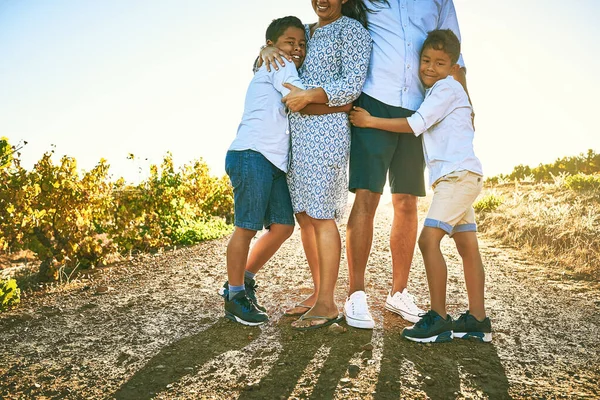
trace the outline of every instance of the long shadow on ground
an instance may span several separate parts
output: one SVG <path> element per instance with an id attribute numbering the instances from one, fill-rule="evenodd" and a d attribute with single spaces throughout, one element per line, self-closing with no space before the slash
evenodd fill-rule
<path id="1" fill-rule="evenodd" d="M 421 344 L 408 341 L 401 337 L 402 330 L 406 324 L 394 314 L 385 311 L 384 318 L 384 335 L 381 368 L 376 389 L 375 400 L 398 399 L 398 394 L 424 391 L 430 399 L 439 399 L 456 398 L 457 393 L 473 393 L 477 398 L 482 394 L 492 399 L 501 399 L 510 398 L 508 392 L 509 386 L 505 371 L 493 344 L 456 339 L 449 343 Z"/>
<path id="2" fill-rule="evenodd" d="M 297 332 L 290 327 L 291 318 L 284 318 L 278 322 L 283 348 L 274 366 L 261 381 L 259 390 L 242 392 L 239 399 L 254 399 L 287 398 L 294 393 L 301 398 L 329 399 L 333 398 L 340 380 L 346 375 L 351 360 L 363 351 L 363 346 L 371 341 L 372 330 L 359 330 L 350 328 L 347 332 L 340 334 L 332 333 L 326 328 L 303 332 Z"/>
<path id="3" fill-rule="evenodd" d="M 246 346 L 252 341 L 251 337 L 257 337 L 260 333 L 260 328 L 240 326 L 233 330 L 228 320 L 221 318 L 214 325 L 199 333 L 182 339 L 164 348 L 150 360 L 125 383 L 118 390 L 113 397 L 117 399 L 150 399 L 167 388 L 167 385 L 178 381 L 186 375 L 193 374 L 197 368 L 218 355 L 231 350 L 237 350 Z M 213 339 L 219 337 L 218 341 Z"/>

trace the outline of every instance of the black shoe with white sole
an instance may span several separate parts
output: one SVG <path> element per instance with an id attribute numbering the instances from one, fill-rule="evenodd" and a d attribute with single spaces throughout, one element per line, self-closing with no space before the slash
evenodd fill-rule
<path id="1" fill-rule="evenodd" d="M 456 338 L 468 339 L 485 342 L 491 342 L 492 338 L 491 322 L 488 317 L 481 321 L 478 320 L 467 311 L 460 315 L 453 323 L 453 337 Z"/>
<path id="2" fill-rule="evenodd" d="M 233 321 L 250 326 L 256 326 L 268 321 L 269 318 L 267 314 L 257 309 L 253 302 L 249 299 L 244 291 L 240 291 L 230 300 L 225 296 L 225 317 Z"/>
<path id="3" fill-rule="evenodd" d="M 447 342 L 452 340 L 452 331 L 453 321 L 449 314 L 446 318 L 441 317 L 436 311 L 431 310 L 424 314 L 421 314 L 421 318 L 414 326 L 405 328 L 402 333 L 402 337 L 412 341 L 427 343 L 436 342 Z"/>

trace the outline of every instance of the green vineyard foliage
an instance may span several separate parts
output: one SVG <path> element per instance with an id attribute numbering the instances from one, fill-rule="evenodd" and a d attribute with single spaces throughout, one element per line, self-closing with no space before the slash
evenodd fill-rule
<path id="1" fill-rule="evenodd" d="M 600 173 L 600 155 L 590 148 L 586 153 L 581 153 L 577 156 L 570 156 L 557 159 L 555 162 L 548 164 L 541 164 L 537 167 L 531 167 L 523 165 L 516 166 L 510 174 L 501 174 L 487 179 L 489 183 L 496 184 L 503 181 L 506 182 L 530 180 L 536 182 L 552 182 L 556 176 L 563 174 L 568 176 L 579 174 L 590 175 Z"/>
<path id="2" fill-rule="evenodd" d="M 20 302 L 20 290 L 17 285 L 17 282 L 13 279 L 6 280 L 0 280 L 0 312 L 16 305 Z"/>
<path id="3" fill-rule="evenodd" d="M 109 174 L 109 164 L 103 159 L 91 170 L 82 174 L 78 172 L 76 159 L 64 156 L 57 165 L 52 162 L 52 152 L 46 152 L 29 172 L 21 167 L 18 154 L 12 152 L 7 140 L 3 138 L 5 145 L 0 147 L 3 164 L 0 168 L 0 254 L 20 250 L 31 250 L 40 260 L 40 280 L 57 280 L 59 271 L 90 268 L 106 264 L 109 256 L 118 253 L 147 252 L 178 245 L 188 245 L 222 236 L 230 232 L 233 206 L 233 195 L 228 179 L 211 176 L 207 165 L 201 159 L 175 170 L 171 153 L 167 153 L 160 165 L 150 165 L 150 177 L 137 185 L 128 185 L 122 178 L 112 181 Z"/>

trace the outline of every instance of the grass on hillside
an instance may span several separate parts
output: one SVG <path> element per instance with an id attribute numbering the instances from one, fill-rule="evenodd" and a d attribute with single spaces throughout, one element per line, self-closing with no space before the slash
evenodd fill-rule
<path id="1" fill-rule="evenodd" d="M 548 262 L 559 266 L 572 275 L 587 279 L 600 279 L 600 174 L 577 175 L 562 175 L 555 177 L 552 183 L 525 181 L 516 181 L 509 183 L 488 183 L 475 207 L 478 215 L 478 226 L 480 231 L 486 235 L 498 239 L 504 244 L 524 250 L 541 261 Z"/>

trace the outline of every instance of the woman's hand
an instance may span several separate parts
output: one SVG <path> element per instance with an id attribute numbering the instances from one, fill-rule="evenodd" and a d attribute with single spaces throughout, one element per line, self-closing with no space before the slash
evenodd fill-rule
<path id="1" fill-rule="evenodd" d="M 310 94 L 310 90 L 303 90 L 299 88 L 288 83 L 285 83 L 282 85 L 291 91 L 288 94 L 282 98 L 282 102 L 285 103 L 286 107 L 293 112 L 298 112 L 304 108 L 309 104 L 312 103 L 312 98 Z"/>
<path id="2" fill-rule="evenodd" d="M 267 71 L 271 72 L 271 65 L 275 70 L 279 70 L 279 65 L 285 66 L 284 58 L 291 62 L 292 62 L 292 58 L 290 55 L 274 46 L 267 46 L 261 50 L 257 63 L 256 67 L 259 68 L 265 63 Z M 279 64 L 275 61 L 276 59 L 279 63 Z"/>
<path id="3" fill-rule="evenodd" d="M 368 127 L 370 122 L 371 116 L 369 112 L 362 108 L 357 106 L 353 106 L 353 107 L 349 114 L 349 119 L 351 123 L 355 126 L 363 128 Z"/>

